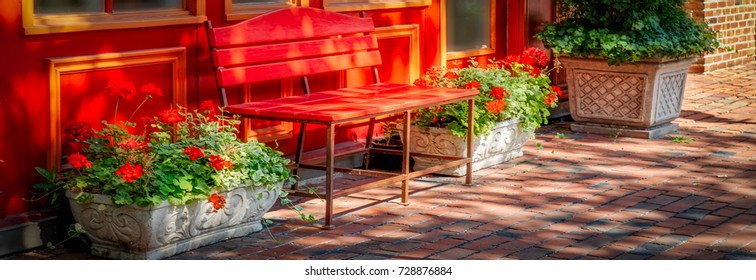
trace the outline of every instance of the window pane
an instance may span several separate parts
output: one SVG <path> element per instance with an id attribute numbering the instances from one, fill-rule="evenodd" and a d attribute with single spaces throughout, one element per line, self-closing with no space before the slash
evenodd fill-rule
<path id="1" fill-rule="evenodd" d="M 59 14 L 82 13 L 104 13 L 104 0 L 34 0 L 34 14 Z"/>
<path id="2" fill-rule="evenodd" d="M 182 0 L 113 0 L 113 12 L 132 11 L 156 10 L 165 9 L 179 9 L 183 8 Z"/>
<path id="3" fill-rule="evenodd" d="M 447 46 L 447 51 L 451 52 L 458 51 L 475 50 L 483 48 L 490 48 L 490 0 L 446 0 Z"/>
<path id="4" fill-rule="evenodd" d="M 236 3 L 257 3 L 259 4 L 264 3 L 282 3 L 289 2 L 289 0 L 234 0 L 231 2 Z"/>

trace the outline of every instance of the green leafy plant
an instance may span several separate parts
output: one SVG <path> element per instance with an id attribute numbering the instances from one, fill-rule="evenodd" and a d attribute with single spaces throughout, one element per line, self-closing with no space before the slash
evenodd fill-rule
<path id="1" fill-rule="evenodd" d="M 529 48 L 518 56 L 510 55 L 504 60 L 492 60 L 486 68 L 471 60 L 469 66 L 462 68 L 432 67 L 413 84 L 420 86 L 478 89 L 479 93 L 475 98 L 474 125 L 474 135 L 488 134 L 499 121 L 516 118 L 520 120 L 520 124 L 524 131 L 532 134 L 541 124 L 545 124 L 550 113 L 548 109 L 556 107 L 558 99 L 562 94 L 561 89 L 552 85 L 548 75 L 551 69 L 547 68 L 548 58 L 545 51 L 535 48 Z M 416 111 L 414 123 L 420 127 L 447 127 L 455 136 L 464 137 L 467 133 L 468 107 L 466 101 Z"/>
<path id="2" fill-rule="evenodd" d="M 674 136 L 670 137 L 670 140 L 676 143 L 681 144 L 689 144 L 694 142 L 695 141 L 693 138 L 685 136 L 686 135 L 676 135 L 678 136 Z"/>
<path id="3" fill-rule="evenodd" d="M 397 128 L 398 122 L 396 121 L 384 121 L 380 123 L 381 126 L 381 130 L 384 136 L 384 137 L 381 141 L 381 143 L 388 145 L 394 144 L 392 140 L 396 138 L 392 137 L 395 133 L 399 133 L 399 129 Z"/>
<path id="4" fill-rule="evenodd" d="M 697 22 L 690 18 L 684 9 L 685 0 L 564 0 L 560 14 L 565 17 L 556 22 L 546 25 L 544 30 L 534 36 L 558 54 L 587 57 L 592 56 L 606 58 L 610 65 L 636 62 L 642 59 L 663 58 L 676 58 L 712 52 L 720 45 L 716 37 L 716 33 L 703 22 Z"/>
<path id="5" fill-rule="evenodd" d="M 58 190 L 69 190 L 78 193 L 77 202 L 86 203 L 93 199 L 93 194 L 110 195 L 116 205 L 135 204 L 141 206 L 156 205 L 166 201 L 177 206 L 198 200 L 209 200 L 217 210 L 225 206 L 225 198 L 217 192 L 241 186 L 266 186 L 271 190 L 277 189 L 283 204 L 291 203 L 278 183 L 293 183 L 294 179 L 287 167 L 290 161 L 271 148 L 255 141 L 242 142 L 237 137 L 238 117 L 228 117 L 221 114 L 219 108 L 210 101 L 204 101 L 198 110 L 190 111 L 182 107 L 168 109 L 155 116 L 140 119 L 139 123 L 124 121 L 116 123 L 102 122 L 102 129 L 93 129 L 88 123 L 76 122 L 66 127 L 64 136 L 67 141 L 78 144 L 79 150 L 65 157 L 67 162 L 62 172 L 50 172 L 41 168 L 36 169 L 48 182 L 37 185 L 57 197 Z M 121 86 L 116 89 L 109 89 L 118 100 L 135 95 L 134 86 Z M 298 210 L 294 205 L 289 207 Z M 303 214 L 303 219 L 309 219 Z"/>

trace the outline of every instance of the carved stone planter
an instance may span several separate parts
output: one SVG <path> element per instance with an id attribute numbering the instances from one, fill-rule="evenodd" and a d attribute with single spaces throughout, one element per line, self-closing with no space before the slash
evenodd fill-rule
<path id="1" fill-rule="evenodd" d="M 226 198 L 226 206 L 214 213 L 213 205 L 206 200 L 193 202 L 187 205 L 171 205 L 166 202 L 157 206 L 144 207 L 132 206 L 117 206 L 112 203 L 110 196 L 94 194 L 94 202 L 87 204 L 79 204 L 74 200 L 77 194 L 70 191 L 66 192 L 75 221 L 84 227 L 87 235 L 92 241 L 92 254 L 113 259 L 160 259 L 224 240 L 242 236 L 262 230 L 261 218 L 273 205 L 277 199 L 280 185 L 269 190 L 265 187 L 241 187 L 228 191 L 218 193 Z"/>
<path id="2" fill-rule="evenodd" d="M 480 135 L 476 137 L 473 146 L 473 171 L 485 168 L 508 161 L 522 155 L 522 147 L 531 136 L 527 133 L 523 132 L 519 124 L 519 120 L 507 120 L 497 124 L 488 135 Z M 467 152 L 466 138 L 454 136 L 449 129 L 444 128 L 430 127 L 426 130 L 412 125 L 410 132 L 411 143 L 410 152 L 437 154 L 461 157 L 465 156 Z M 415 163 L 412 169 L 421 170 L 439 164 L 439 159 L 425 157 L 413 156 Z M 454 176 L 464 176 L 466 166 L 461 166 L 456 168 L 443 170 L 435 174 Z"/>
<path id="3" fill-rule="evenodd" d="M 600 59 L 569 57 L 559 59 L 566 69 L 570 99 L 569 104 L 572 118 L 577 122 L 571 126 L 572 131 L 643 138 L 658 138 L 678 130 L 678 124 L 670 123 L 680 115 L 688 69 L 695 58 L 672 60 L 659 59 L 642 61 L 635 64 L 625 64 L 617 66 L 609 66 L 605 60 Z"/>

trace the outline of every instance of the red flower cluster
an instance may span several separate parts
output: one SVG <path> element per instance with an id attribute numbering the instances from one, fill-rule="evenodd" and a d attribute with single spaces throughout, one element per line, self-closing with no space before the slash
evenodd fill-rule
<path id="1" fill-rule="evenodd" d="M 82 142 L 87 140 L 93 136 L 92 128 L 89 124 L 85 122 L 77 121 L 67 126 L 64 130 L 64 135 L 65 141 L 70 143 L 74 143 L 78 141 Z"/>
<path id="2" fill-rule="evenodd" d="M 83 167 L 88 168 L 92 166 L 91 162 L 86 158 L 86 156 L 77 153 L 68 156 L 68 161 L 75 169 L 79 169 Z"/>
<path id="3" fill-rule="evenodd" d="M 210 155 L 209 158 L 209 163 L 213 168 L 217 170 L 221 170 L 225 168 L 229 168 L 233 167 L 231 161 L 219 155 Z"/>
<path id="4" fill-rule="evenodd" d="M 136 90 L 134 84 L 131 82 L 125 82 L 113 85 L 109 85 L 106 89 L 107 95 L 116 97 L 128 100 L 131 100 L 136 94 Z"/>
<path id="5" fill-rule="evenodd" d="M 225 207 L 226 202 L 225 197 L 222 196 L 217 194 L 212 194 L 207 201 L 213 204 L 213 207 L 214 211 L 212 212 L 216 212 L 221 209 Z"/>
<path id="6" fill-rule="evenodd" d="M 480 84 L 478 81 L 472 81 L 465 84 L 465 88 L 470 89 L 479 89 L 481 85 Z"/>
<path id="7" fill-rule="evenodd" d="M 456 72 L 450 71 L 448 71 L 445 75 L 444 77 L 448 79 L 454 79 L 459 78 L 459 76 Z"/>
<path id="8" fill-rule="evenodd" d="M 537 48 L 532 47 L 525 50 L 520 56 L 512 55 L 507 56 L 504 61 L 504 65 L 507 69 L 512 70 L 512 63 L 526 65 L 532 77 L 537 77 L 541 74 L 541 70 L 547 67 L 549 59 L 547 54 L 544 50 Z"/>
<path id="9" fill-rule="evenodd" d="M 209 118 L 213 118 L 217 115 L 219 114 L 217 106 L 214 104 L 212 100 L 206 100 L 201 103 L 201 104 L 198 111 L 203 114 Z"/>
<path id="10" fill-rule="evenodd" d="M 563 97 L 563 93 L 560 87 L 555 85 L 556 86 L 552 86 L 552 90 L 556 93 L 559 98 L 562 98 Z"/>
<path id="11" fill-rule="evenodd" d="M 507 96 L 509 96 L 509 94 L 504 88 L 500 87 L 493 87 L 491 91 L 491 95 L 500 100 Z"/>
<path id="12" fill-rule="evenodd" d="M 537 48 L 532 47 L 525 50 L 522 55 L 523 62 L 527 61 L 527 63 L 523 63 L 532 66 L 536 68 L 544 68 L 548 66 L 549 59 L 547 54 L 544 50 Z"/>
<path id="13" fill-rule="evenodd" d="M 200 158 L 204 157 L 204 152 L 203 154 L 202 150 L 197 147 L 188 147 L 184 149 L 183 152 L 185 154 L 189 157 L 191 161 L 194 161 Z"/>
<path id="14" fill-rule="evenodd" d="M 153 83 L 149 83 L 144 85 L 140 88 L 140 92 L 150 96 L 150 97 L 154 97 L 156 96 L 161 97 L 163 96 L 161 88 L 156 87 Z"/>
<path id="15" fill-rule="evenodd" d="M 557 100 L 557 95 L 553 94 L 549 94 L 544 100 L 544 102 L 546 105 L 550 105 Z"/>
<path id="16" fill-rule="evenodd" d="M 505 107 L 506 106 L 506 102 L 502 100 L 493 100 L 495 101 L 491 101 L 486 104 L 486 109 L 495 114 L 497 114 L 501 112 Z"/>
<path id="17" fill-rule="evenodd" d="M 137 164 L 132 166 L 128 161 L 126 164 L 122 166 L 117 170 L 116 170 L 115 174 L 119 176 L 125 181 L 131 183 L 141 177 L 143 173 L 143 168 L 141 164 Z"/>
<path id="18" fill-rule="evenodd" d="M 161 121 L 162 121 L 169 124 L 173 124 L 184 120 L 184 118 L 177 109 L 170 109 L 162 112 L 158 115 Z"/>
<path id="19" fill-rule="evenodd" d="M 417 86 L 426 87 L 427 85 L 427 81 L 425 79 L 419 78 L 414 81 L 414 85 Z"/>
<path id="20" fill-rule="evenodd" d="M 541 73 L 541 68 L 533 67 L 532 67 L 530 71 L 531 76 L 534 77 L 538 77 Z"/>

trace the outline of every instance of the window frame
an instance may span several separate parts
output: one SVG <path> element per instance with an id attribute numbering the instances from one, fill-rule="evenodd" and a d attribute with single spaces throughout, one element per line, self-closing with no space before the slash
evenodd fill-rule
<path id="1" fill-rule="evenodd" d="M 22 0 L 22 17 L 24 34 L 29 35 L 62 33 L 86 31 L 122 29 L 188 24 L 197 24 L 206 21 L 205 8 L 205 0 L 184 0 L 185 8 L 121 12 L 117 13 L 98 13 L 94 14 L 84 13 L 34 15 L 34 0 Z"/>
<path id="2" fill-rule="evenodd" d="M 232 0 L 224 0 L 224 11 L 223 20 L 228 21 L 244 20 L 273 10 L 290 7 L 299 6 L 309 6 L 309 0 L 288 0 L 278 3 L 264 3 L 260 4 L 256 3 L 242 3 L 234 4 Z"/>
<path id="3" fill-rule="evenodd" d="M 421 7 L 427 7 L 432 4 L 432 0 L 404 0 L 382 1 L 378 3 L 371 3 L 371 0 L 349 0 L 339 1 L 343 3 L 328 3 L 334 1 L 323 0 L 323 6 L 325 10 L 337 12 L 363 11 L 372 10 L 396 9 L 400 8 Z"/>
<path id="4" fill-rule="evenodd" d="M 448 52 L 447 49 L 447 11 L 446 13 L 447 4 L 447 0 L 440 0 L 440 29 L 441 57 L 442 55 L 441 61 L 457 60 L 472 57 L 490 55 L 495 54 L 498 46 L 496 38 L 497 27 L 496 23 L 497 1 L 495 0 L 489 0 L 489 35 L 490 45 L 488 48 L 474 49 L 469 50 Z"/>

